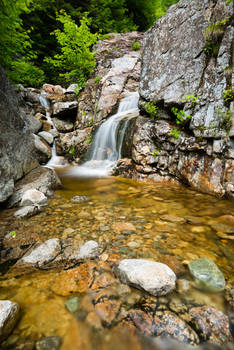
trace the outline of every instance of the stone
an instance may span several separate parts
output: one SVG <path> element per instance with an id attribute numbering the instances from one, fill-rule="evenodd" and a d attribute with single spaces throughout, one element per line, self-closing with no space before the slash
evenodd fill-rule
<path id="1" fill-rule="evenodd" d="M 122 282 L 129 284 L 137 288 L 142 289 L 151 294 L 157 296 L 165 295 L 175 289 L 176 276 L 172 270 L 166 265 L 160 263 L 142 259 L 125 259 L 119 262 L 118 268 L 118 272 L 120 275 Z"/>
<path id="2" fill-rule="evenodd" d="M 37 205 L 40 206 L 44 206 L 48 204 L 48 200 L 46 196 L 41 192 L 35 189 L 28 189 L 22 196 L 22 200 L 21 198 L 20 206 L 33 206 Z"/>
<path id="3" fill-rule="evenodd" d="M 48 144 L 52 145 L 53 143 L 54 138 L 51 132 L 41 131 L 43 132 L 39 132 L 38 135 L 39 136 L 43 138 Z"/>
<path id="4" fill-rule="evenodd" d="M 69 113 L 73 110 L 77 111 L 78 102 L 76 101 L 71 101 L 69 102 L 56 102 L 53 106 L 53 115 L 57 117 L 59 116 L 63 116 L 65 114 Z"/>
<path id="5" fill-rule="evenodd" d="M 28 174 L 22 179 L 18 181 L 15 185 L 15 189 L 14 193 L 11 197 L 8 202 L 8 207 L 12 207 L 17 205 L 22 199 L 22 197 L 27 190 L 35 189 L 39 191 L 48 197 L 52 195 L 53 191 L 61 186 L 61 183 L 59 179 L 57 174 L 54 169 L 43 167 L 37 167 Z"/>
<path id="6" fill-rule="evenodd" d="M 79 304 L 79 299 L 78 297 L 74 297 L 69 299 L 65 302 L 65 305 L 68 311 L 70 311 L 72 313 L 76 312 L 78 310 Z"/>
<path id="7" fill-rule="evenodd" d="M 14 217 L 18 219 L 20 219 L 26 217 L 30 217 L 35 215 L 42 211 L 41 210 L 40 206 L 34 205 L 28 205 L 30 206 L 25 206 L 22 208 L 18 210 L 14 213 Z"/>
<path id="8" fill-rule="evenodd" d="M 14 189 L 14 183 L 38 165 L 38 161 L 36 156 L 33 135 L 29 128 L 29 123 L 27 120 L 25 112 L 20 108 L 16 94 L 7 77 L 3 69 L 0 67 L 0 151 L 1 155 L 0 160 L 0 171 L 1 175 L 0 180 L 0 203 L 7 200 L 13 193 Z"/>
<path id="9" fill-rule="evenodd" d="M 0 342 L 6 338 L 10 334 L 14 327 L 19 317 L 19 307 L 17 303 L 7 300 L 0 300 Z"/>
<path id="10" fill-rule="evenodd" d="M 195 279 L 196 286 L 199 288 L 206 290 L 217 292 L 224 290 L 225 286 L 225 280 L 223 275 L 215 263 L 208 258 L 200 258 L 189 263 L 188 265 L 190 272 Z"/>
<path id="11" fill-rule="evenodd" d="M 58 336 L 51 336 L 49 337 L 45 337 L 41 338 L 37 343 L 36 341 L 36 350 L 58 350 L 60 347 L 62 343 L 61 338 Z"/>
<path id="12" fill-rule="evenodd" d="M 73 203 L 78 203 L 86 201 L 89 199 L 87 196 L 75 196 L 73 197 L 69 200 Z"/>
<path id="13" fill-rule="evenodd" d="M 73 84 L 69 85 L 70 86 L 66 89 L 65 93 L 75 93 L 77 88 L 78 88 L 78 85 L 76 84 Z"/>
<path id="14" fill-rule="evenodd" d="M 90 240 L 80 247 L 78 256 L 80 260 L 81 259 L 87 259 L 96 258 L 99 254 L 99 245 L 97 242 Z"/>
<path id="15" fill-rule="evenodd" d="M 54 94 L 61 95 L 63 95 L 65 93 L 66 89 L 63 89 L 60 85 L 56 85 L 53 87 L 54 93 Z"/>
<path id="16" fill-rule="evenodd" d="M 203 341 L 213 343 L 221 346 L 233 340 L 230 331 L 229 322 L 228 317 L 218 310 L 213 307 L 209 306 L 203 306 L 201 307 L 194 307 L 189 311 L 189 315 L 193 324 L 194 324 L 199 334 Z"/>
<path id="17" fill-rule="evenodd" d="M 111 326 L 114 321 L 115 321 L 120 309 L 121 305 L 121 301 L 119 300 L 113 300 L 109 299 L 111 300 L 105 300 L 102 302 L 97 303 L 95 306 L 95 310 L 97 314 L 101 320 L 104 326 L 105 325 L 107 327 Z"/>
<path id="18" fill-rule="evenodd" d="M 38 156 L 40 163 L 45 163 L 51 158 L 52 154 L 51 147 L 37 135 L 34 134 L 34 145 L 36 150 L 38 154 Z"/>
<path id="19" fill-rule="evenodd" d="M 56 128 L 59 132 L 69 132 L 73 130 L 74 126 L 73 122 L 72 122 L 68 120 L 64 120 L 57 118 L 53 118 L 53 121 Z"/>
<path id="20" fill-rule="evenodd" d="M 41 244 L 23 257 L 22 259 L 18 261 L 17 265 L 21 266 L 21 265 L 29 267 L 32 266 L 41 267 L 47 264 L 55 259 L 57 255 L 61 253 L 61 247 L 60 242 L 58 238 L 53 238 L 48 240 Z"/>

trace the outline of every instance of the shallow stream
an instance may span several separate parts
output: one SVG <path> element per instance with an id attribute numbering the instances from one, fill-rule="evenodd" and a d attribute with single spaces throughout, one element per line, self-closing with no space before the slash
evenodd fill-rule
<path id="1" fill-rule="evenodd" d="M 141 183 L 126 179 L 118 178 L 90 179 L 75 179 L 63 177 L 62 180 L 63 188 L 55 192 L 55 197 L 49 200 L 49 205 L 39 214 L 30 218 L 17 221 L 12 220 L 13 209 L 0 212 L 0 229 L 2 237 L 10 232 L 16 232 L 12 239 L 12 245 L 27 245 L 32 240 L 44 241 L 50 238 L 73 239 L 80 243 L 92 240 L 99 241 L 104 249 L 101 260 L 116 262 L 123 258 L 144 258 L 168 264 L 176 273 L 178 278 L 191 280 L 186 264 L 196 258 L 207 257 L 214 261 L 224 274 L 227 284 L 231 283 L 234 258 L 233 242 L 230 232 L 225 232 L 226 222 L 224 216 L 233 215 L 233 202 L 198 193 L 185 187 L 165 184 Z M 67 310 L 64 304 L 69 297 L 78 295 L 80 305 L 86 293 L 76 292 L 66 295 L 66 281 L 60 278 L 58 270 L 54 270 L 34 272 L 26 275 L 12 276 L 6 273 L 1 275 L 0 299 L 8 299 L 18 302 L 21 308 L 21 318 L 7 344 L 12 343 L 13 349 L 15 344 L 38 339 L 42 336 L 61 336 L 63 341 L 61 350 L 92 349 L 127 349 L 141 349 L 142 347 L 134 336 L 119 335 L 118 326 L 113 327 L 112 331 L 101 328 L 94 331 L 87 324 L 83 311 L 73 314 Z M 192 287 L 187 291 L 177 291 L 168 297 L 164 297 L 164 303 L 171 302 L 176 304 L 191 303 L 212 305 L 227 314 L 227 305 L 223 293 L 209 294 Z M 129 305 L 139 302 L 143 292 L 132 289 L 127 297 Z M 87 201 L 73 203 L 69 200 L 76 195 L 89 197 Z"/>

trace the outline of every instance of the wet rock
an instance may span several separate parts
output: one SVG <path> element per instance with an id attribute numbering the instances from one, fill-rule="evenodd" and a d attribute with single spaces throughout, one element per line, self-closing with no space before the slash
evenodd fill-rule
<path id="1" fill-rule="evenodd" d="M 95 305 L 95 310 L 97 314 L 100 318 L 104 326 L 111 326 L 116 319 L 120 309 L 121 305 L 121 301 L 119 300 L 109 300 L 107 299 L 100 302 Z"/>
<path id="2" fill-rule="evenodd" d="M 222 273 L 214 262 L 207 258 L 200 258 L 189 263 L 188 267 L 189 267 L 190 272 L 195 279 L 196 284 L 199 288 L 212 291 L 217 292 L 224 290 L 225 286 L 225 281 L 224 277 Z"/>
<path id="3" fill-rule="evenodd" d="M 164 215 L 159 218 L 164 221 L 168 221 L 174 223 L 185 223 L 185 219 L 183 218 L 171 215 Z"/>
<path id="4" fill-rule="evenodd" d="M 34 135 L 34 145 L 37 151 L 38 155 L 38 156 L 40 163 L 45 163 L 51 158 L 52 154 L 51 149 L 47 143 L 41 139 L 38 135 Z"/>
<path id="5" fill-rule="evenodd" d="M 52 336 L 48 337 L 44 337 L 39 340 L 36 344 L 36 350 L 58 350 L 60 347 L 62 343 L 61 338 L 58 336 Z"/>
<path id="6" fill-rule="evenodd" d="M 30 205 L 32 206 L 25 206 L 22 208 L 18 210 L 14 213 L 14 217 L 17 217 L 15 218 L 20 219 L 26 217 L 30 217 L 35 215 L 42 211 L 41 210 L 40 206 L 34 205 Z"/>
<path id="7" fill-rule="evenodd" d="M 60 187 L 61 183 L 56 172 L 52 169 L 44 167 L 38 167 L 32 171 L 22 179 L 16 183 L 15 190 L 14 194 L 10 198 L 8 203 L 8 207 L 12 207 L 17 205 L 21 200 L 24 193 L 29 190 L 35 189 L 41 192 L 46 196 L 51 196 L 53 192 L 52 191 Z"/>
<path id="8" fill-rule="evenodd" d="M 47 143 L 51 145 L 53 142 L 54 138 L 50 132 L 42 131 L 43 132 L 39 132 L 38 135 L 39 136 L 43 138 Z"/>
<path id="9" fill-rule="evenodd" d="M 10 334 L 14 327 L 18 319 L 19 315 L 19 307 L 17 303 L 12 302 L 8 300 L 0 300 L 0 342 L 3 340 Z"/>
<path id="10" fill-rule="evenodd" d="M 68 120 L 64 120 L 57 118 L 53 118 L 53 121 L 56 128 L 59 132 L 69 132 L 73 130 L 74 126 L 73 122 L 72 122 Z"/>
<path id="11" fill-rule="evenodd" d="M 31 251 L 30 253 L 25 256 L 19 261 L 18 261 L 17 265 L 22 266 L 22 265 L 28 267 L 33 266 L 40 267 L 44 266 L 55 259 L 55 258 L 61 251 L 61 247 L 59 239 L 55 238 L 48 240 L 41 244 L 36 248 Z"/>
<path id="12" fill-rule="evenodd" d="M 189 313 L 192 321 L 195 325 L 198 332 L 200 336 L 203 340 L 214 344 L 221 345 L 233 340 L 230 332 L 229 323 L 228 317 L 218 310 L 212 307 L 208 306 L 204 306 L 202 307 L 196 307 L 191 309 Z"/>
<path id="13" fill-rule="evenodd" d="M 91 289 L 93 290 L 97 290 L 101 288 L 105 288 L 118 283 L 118 282 L 113 276 L 110 272 L 103 272 L 102 274 L 95 278 L 94 282 Z"/>
<path id="14" fill-rule="evenodd" d="M 153 318 L 144 312 L 140 310 L 134 310 L 130 312 L 129 313 L 128 315 L 130 319 L 134 324 L 137 329 L 144 334 L 147 335 L 153 336 L 156 332 L 156 328 L 154 324 L 153 323 Z"/>
<path id="15" fill-rule="evenodd" d="M 88 325 L 97 330 L 101 330 L 103 328 L 101 322 L 100 318 L 96 312 L 93 311 L 89 313 L 86 318 L 86 323 L 87 321 Z"/>
<path id="16" fill-rule="evenodd" d="M 69 299 L 65 302 L 65 305 L 68 311 L 70 311 L 72 313 L 76 312 L 78 310 L 79 304 L 79 299 L 78 297 L 74 297 Z"/>
<path id="17" fill-rule="evenodd" d="M 78 85 L 76 84 L 72 84 L 66 89 L 65 93 L 73 93 L 74 94 L 75 93 L 77 88 L 78 88 Z"/>
<path id="18" fill-rule="evenodd" d="M 21 198 L 20 206 L 33 206 L 37 205 L 40 206 L 44 206 L 48 204 L 48 200 L 46 196 L 41 192 L 35 189 L 28 189 L 22 196 L 22 200 Z"/>
<path id="19" fill-rule="evenodd" d="M 89 199 L 87 196 L 75 196 L 69 200 L 73 203 L 78 203 L 86 201 Z"/>
<path id="20" fill-rule="evenodd" d="M 175 288 L 176 276 L 172 270 L 166 265 L 156 262 L 140 259 L 125 259 L 120 262 L 118 266 L 118 271 L 123 282 L 144 290 L 155 296 L 168 294 L 170 292 Z"/>
<path id="21" fill-rule="evenodd" d="M 97 242 L 90 240 L 80 247 L 78 256 L 80 260 L 81 259 L 88 259 L 95 258 L 100 254 L 100 250 L 99 245 Z"/>

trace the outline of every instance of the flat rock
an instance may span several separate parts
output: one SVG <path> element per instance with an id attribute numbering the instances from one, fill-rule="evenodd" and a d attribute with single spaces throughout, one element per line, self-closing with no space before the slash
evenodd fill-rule
<path id="1" fill-rule="evenodd" d="M 55 238 L 46 241 L 38 246 L 38 247 L 34 249 L 28 254 L 21 259 L 18 263 L 19 265 L 28 266 L 41 266 L 45 265 L 55 259 L 55 258 L 61 251 L 61 247 L 59 239 Z"/>
<path id="2" fill-rule="evenodd" d="M 208 258 L 200 258 L 189 263 L 188 267 L 189 267 L 190 272 L 195 279 L 195 284 L 196 282 L 197 287 L 207 290 L 217 292 L 224 290 L 225 286 L 225 280 L 223 275 L 215 263 Z"/>
<path id="3" fill-rule="evenodd" d="M 14 327 L 18 319 L 19 315 L 19 307 L 17 303 L 12 302 L 8 300 L 0 300 L 0 342 L 10 334 Z"/>
<path id="4" fill-rule="evenodd" d="M 35 189 L 28 189 L 23 195 L 20 204 L 20 206 L 30 206 L 35 205 L 44 206 L 48 204 L 48 200 L 46 196 L 41 192 Z"/>
<path id="5" fill-rule="evenodd" d="M 142 259 L 124 259 L 119 263 L 118 267 L 118 271 L 120 275 L 121 279 L 124 283 L 129 284 L 137 288 L 142 289 L 151 294 L 156 296 L 165 295 L 172 291 L 175 288 L 176 276 L 172 270 L 166 265 L 161 263 Z"/>
<path id="6" fill-rule="evenodd" d="M 21 208 L 14 213 L 14 217 L 17 217 L 15 218 L 20 219 L 26 217 L 30 217 L 35 215 L 41 211 L 41 208 L 39 206 L 33 205 L 29 205 L 31 206 L 25 206 L 22 208 Z"/>
<path id="7" fill-rule="evenodd" d="M 83 202 L 88 200 L 88 197 L 86 196 L 75 196 L 69 200 L 73 203 L 78 203 Z"/>
<path id="8" fill-rule="evenodd" d="M 203 306 L 201 307 L 195 307 L 190 310 L 189 314 L 191 319 L 203 341 L 209 342 L 214 344 L 221 345 L 232 341 L 232 338 L 230 330 L 228 317 L 218 310 L 210 306 Z"/>
<path id="9" fill-rule="evenodd" d="M 67 120 L 63 120 L 58 118 L 53 118 L 53 121 L 56 128 L 59 132 L 68 132 L 73 130 L 74 126 L 74 125 L 71 121 Z"/>

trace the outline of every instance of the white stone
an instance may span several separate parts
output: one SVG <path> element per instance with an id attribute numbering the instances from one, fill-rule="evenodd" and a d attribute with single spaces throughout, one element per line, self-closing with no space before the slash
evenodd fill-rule
<path id="1" fill-rule="evenodd" d="M 47 143 L 51 145 L 53 142 L 54 137 L 53 136 L 51 132 L 41 131 L 43 132 L 39 132 L 38 135 L 39 136 L 43 138 Z"/>
<path id="2" fill-rule="evenodd" d="M 42 142 L 42 141 L 39 136 L 34 134 L 34 143 L 35 147 L 40 153 L 44 154 L 49 158 L 50 158 L 52 154 L 51 152 L 51 148 L 49 146 Z"/>
<path id="3" fill-rule="evenodd" d="M 99 251 L 99 247 L 98 243 L 92 240 L 90 240 L 80 247 L 78 257 L 80 259 L 94 258 L 98 256 Z"/>
<path id="4" fill-rule="evenodd" d="M 0 342 L 10 334 L 16 323 L 19 315 L 19 307 L 17 303 L 12 302 L 8 300 L 0 300 Z"/>
<path id="5" fill-rule="evenodd" d="M 48 200 L 46 196 L 41 192 L 35 189 L 28 189 L 23 195 L 20 204 L 20 206 L 27 206 L 36 205 L 43 206 L 48 204 Z"/>
<path id="6" fill-rule="evenodd" d="M 175 287 L 176 277 L 175 273 L 166 265 L 161 263 L 142 259 L 124 259 L 119 263 L 118 270 L 120 274 L 121 279 L 124 283 L 132 285 L 137 288 L 142 289 L 151 294 L 156 296 L 165 295 L 172 291 Z"/>
<path id="7" fill-rule="evenodd" d="M 59 239 L 58 238 L 54 238 L 46 241 L 40 245 L 30 253 L 22 258 L 19 262 L 19 264 L 28 265 L 43 265 L 49 262 L 53 259 L 61 252 L 61 248 Z"/>
<path id="8" fill-rule="evenodd" d="M 56 115 L 64 112 L 67 111 L 77 108 L 78 104 L 78 102 L 76 101 L 71 101 L 69 102 L 56 102 L 53 107 L 53 115 Z"/>
<path id="9" fill-rule="evenodd" d="M 21 208 L 14 213 L 14 218 L 15 216 L 18 220 L 19 219 L 26 217 L 29 217 L 34 215 L 38 213 L 39 211 L 40 213 L 40 207 L 38 206 L 23 206 L 25 207 Z"/>
<path id="10" fill-rule="evenodd" d="M 66 89 L 65 93 L 75 93 L 76 90 L 78 86 L 77 84 L 72 84 Z"/>

